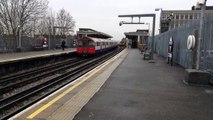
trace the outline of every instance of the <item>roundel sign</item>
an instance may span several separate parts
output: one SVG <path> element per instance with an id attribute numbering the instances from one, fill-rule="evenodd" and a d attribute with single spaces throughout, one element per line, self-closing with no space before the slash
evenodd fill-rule
<path id="1" fill-rule="evenodd" d="M 195 39 L 194 35 L 189 35 L 187 41 L 187 49 L 191 50 L 192 49 L 195 47 Z"/>

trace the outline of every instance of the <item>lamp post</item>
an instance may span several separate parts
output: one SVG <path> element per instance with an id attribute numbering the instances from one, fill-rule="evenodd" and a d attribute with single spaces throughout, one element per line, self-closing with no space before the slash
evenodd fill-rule
<path id="1" fill-rule="evenodd" d="M 196 69 L 199 70 L 200 69 L 200 65 L 198 64 L 200 64 L 200 60 L 201 48 L 201 44 L 203 44 L 203 33 L 202 35 L 203 31 L 203 25 L 204 15 L 205 11 L 206 3 L 207 0 L 198 0 L 198 4 L 200 5 L 201 9 L 201 14 L 200 12 L 201 16 L 200 19 L 199 36 L 197 43 L 197 54 L 196 65 Z"/>
<path id="2" fill-rule="evenodd" d="M 54 26 L 53 28 L 54 25 L 51 25 L 55 22 L 50 18 L 52 17 L 47 17 L 47 21 L 46 22 L 48 23 L 46 23 L 48 26 L 48 32 L 49 30 L 48 35 L 48 48 L 50 51 L 51 48 L 51 43 L 52 45 L 51 41 L 52 42 L 51 40 L 51 36 L 53 33 Z"/>
<path id="3" fill-rule="evenodd" d="M 19 28 L 17 28 L 17 32 L 18 38 L 17 36 L 18 40 L 18 44 L 17 49 L 19 52 L 21 49 L 21 26 L 20 25 L 16 26 Z"/>
<path id="4" fill-rule="evenodd" d="M 50 32 L 51 28 L 51 26 L 49 26 L 49 30 L 48 39 L 48 48 L 50 51 L 51 47 L 51 42 L 50 44 L 51 39 L 50 41 L 51 36 Z"/>
<path id="5" fill-rule="evenodd" d="M 32 35 L 32 38 L 34 38 L 35 34 L 35 26 L 36 20 L 36 16 L 32 16 L 30 19 L 31 22 L 33 22 L 33 24 L 31 29 L 32 33 L 31 31 Z"/>

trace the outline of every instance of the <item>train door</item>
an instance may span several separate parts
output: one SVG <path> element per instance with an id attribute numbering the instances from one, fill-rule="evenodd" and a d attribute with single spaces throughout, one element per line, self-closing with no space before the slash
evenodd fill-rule
<path id="1" fill-rule="evenodd" d="M 101 40 L 100 41 L 100 52 L 101 52 L 103 48 L 103 44 Z"/>
<path id="2" fill-rule="evenodd" d="M 96 42 L 96 47 L 95 48 L 97 52 L 100 52 L 102 48 L 101 40 L 97 39 Z"/>

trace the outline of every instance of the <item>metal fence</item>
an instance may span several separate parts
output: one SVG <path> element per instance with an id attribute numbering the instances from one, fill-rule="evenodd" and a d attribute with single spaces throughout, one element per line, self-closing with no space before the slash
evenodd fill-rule
<path id="1" fill-rule="evenodd" d="M 15 51 L 17 47 L 16 48 L 17 44 L 16 46 L 17 43 L 14 37 L 13 36 L 9 36 L 1 35 L 0 38 L 0 53 L 5 52 L 10 52 Z"/>
<path id="2" fill-rule="evenodd" d="M 9 35 L 3 35 L 5 36 L 1 36 L 0 39 L 0 53 L 9 52 L 13 52 L 17 50 L 17 40 L 13 37 L 15 36 Z M 20 39 L 22 39 L 22 44 L 21 42 L 22 46 L 22 50 L 25 51 L 31 50 L 31 45 L 30 47 L 32 39 L 32 38 L 25 36 L 24 36 Z"/>
<path id="3" fill-rule="evenodd" d="M 195 61 L 194 54 L 196 54 L 196 51 L 190 50 L 187 49 L 187 41 L 188 35 L 195 35 L 196 39 L 198 39 L 199 21 L 200 20 L 196 20 L 188 24 L 184 25 L 171 30 L 161 34 L 155 36 L 154 45 L 154 51 L 158 54 L 162 56 L 167 57 L 168 53 L 168 45 L 170 37 L 173 37 L 174 42 L 173 57 L 174 62 L 182 66 L 187 69 L 193 68 L 194 62 Z M 205 16 L 204 23 L 204 31 L 203 33 L 204 37 L 203 41 L 201 45 L 201 54 L 200 69 L 208 71 L 213 75 L 213 15 L 207 15 L 209 16 Z M 149 47 L 151 44 L 151 38 L 149 38 Z"/>
<path id="4" fill-rule="evenodd" d="M 18 41 L 13 37 L 15 36 L 9 35 L 0 35 L 0 53 L 11 52 L 17 51 L 17 43 Z M 51 36 L 46 38 L 50 38 L 50 47 L 51 49 L 55 49 L 59 46 L 60 48 L 61 41 L 64 40 L 66 41 L 66 46 L 70 48 L 73 47 L 74 47 L 73 44 L 74 39 L 71 35 L 69 38 L 69 36 L 63 39 L 59 36 Z M 21 37 L 22 42 L 21 43 L 21 47 L 22 51 L 31 51 L 35 49 L 33 49 L 34 43 L 34 41 L 32 37 L 24 36 Z M 40 44 L 42 43 L 40 42 L 39 42 Z"/>
<path id="5" fill-rule="evenodd" d="M 201 62 L 200 67 L 202 68 L 200 69 L 206 70 L 210 72 L 211 72 L 211 73 L 213 77 L 213 15 L 205 17 L 204 22 L 204 30 L 203 35 L 204 33 L 204 38 L 202 46 Z"/>

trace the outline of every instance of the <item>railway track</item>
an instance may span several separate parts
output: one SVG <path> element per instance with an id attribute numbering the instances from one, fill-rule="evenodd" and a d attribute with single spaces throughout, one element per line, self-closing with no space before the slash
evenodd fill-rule
<path id="1" fill-rule="evenodd" d="M 13 74 L 11 74 L 6 76 L 0 77 L 0 86 L 5 83 L 6 85 L 10 80 L 10 82 L 14 80 L 14 79 L 18 79 L 25 78 L 29 76 L 33 76 L 31 75 L 36 74 L 43 72 L 44 72 L 49 69 L 56 67 L 58 67 L 62 65 L 69 64 L 69 63 L 78 61 L 80 59 L 74 58 L 70 58 L 72 59 L 65 60 L 61 62 L 58 62 L 54 64 L 50 64 L 48 65 L 35 68 L 33 68 L 29 70 L 20 72 Z"/>
<path id="2" fill-rule="evenodd" d="M 100 56 L 96 58 L 82 59 L 75 59 L 59 64 L 57 64 L 43 68 L 38 69 L 29 71 L 24 74 L 15 76 L 5 77 L 0 80 L 0 87 L 1 95 L 2 95 L 0 99 L 0 119 L 7 119 L 18 113 L 24 109 L 35 103 L 50 94 L 57 90 L 73 81 L 77 78 L 86 73 L 97 66 L 109 59 L 122 50 L 116 50 L 116 52 L 112 51 L 104 55 Z"/>
<path id="3" fill-rule="evenodd" d="M 1 79 L 0 84 L 0 89 L 3 96 L 1 97 L 4 98 L 4 93 L 8 92 L 16 88 L 18 88 L 26 85 L 33 82 L 38 81 L 43 78 L 59 73 L 64 70 L 71 67 L 75 66 L 84 62 L 86 61 L 82 59 L 71 59 L 71 60 L 56 64 L 43 67 L 41 67 L 38 69 L 27 71 L 23 74 L 24 73 L 20 73 L 16 75 L 12 75 L 4 78 L 5 79 Z"/>

